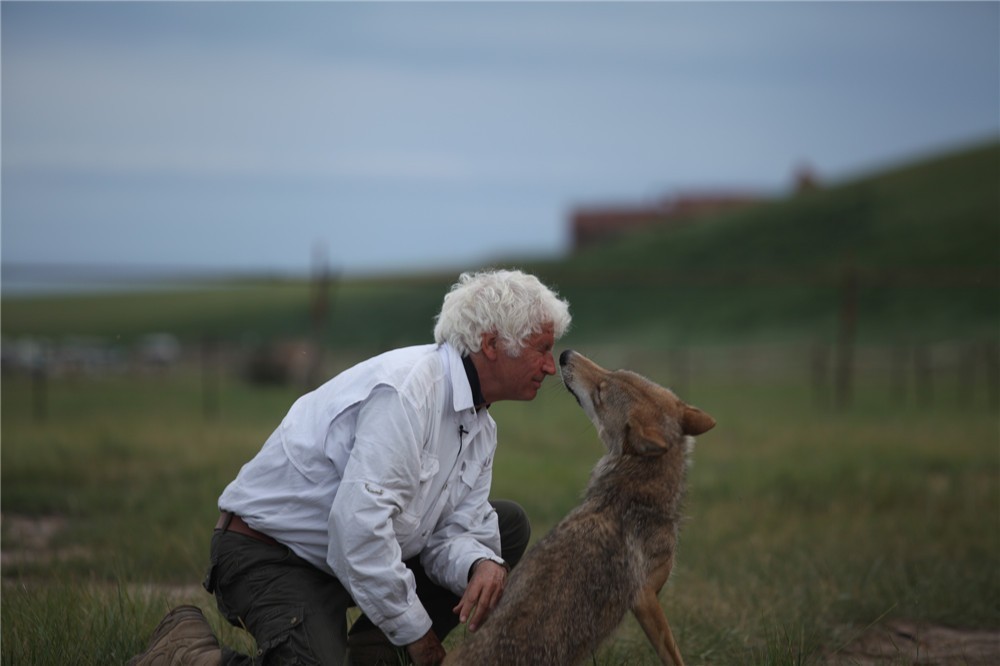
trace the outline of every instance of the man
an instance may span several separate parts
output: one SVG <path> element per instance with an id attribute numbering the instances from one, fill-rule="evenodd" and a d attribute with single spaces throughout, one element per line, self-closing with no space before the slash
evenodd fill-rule
<path id="1" fill-rule="evenodd" d="M 221 515 L 212 539 L 211 564 L 205 585 L 230 623 L 248 628 L 259 648 L 253 663 L 357 664 L 398 663 L 400 655 L 418 665 L 439 663 L 445 654 L 440 640 L 461 621 L 474 632 L 501 597 L 508 571 L 526 548 L 530 529 L 523 511 L 513 502 L 488 502 L 497 429 L 487 407 L 500 400 L 533 400 L 546 376 L 557 372 L 551 349 L 570 325 L 569 305 L 534 277 L 516 270 L 463 274 L 445 297 L 434 331 L 436 344 L 392 350 L 354 366 L 295 402 L 278 428 L 218 499 Z M 219 646 L 199 609 L 189 606 L 173 610 L 155 630 L 149 649 L 131 663 L 249 664 L 252 658 Z M 364 614 L 347 633 L 345 611 L 356 604 Z"/>

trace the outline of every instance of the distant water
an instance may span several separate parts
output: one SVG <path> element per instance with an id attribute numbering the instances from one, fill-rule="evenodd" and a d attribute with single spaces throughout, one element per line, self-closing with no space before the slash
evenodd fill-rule
<path id="1" fill-rule="evenodd" d="M 0 269 L 0 297 L 5 298 L 21 298 L 69 295 L 128 293 L 126 292 L 195 289 L 207 287 L 221 287 L 224 281 L 264 277 L 262 273 L 235 272 L 231 271 L 152 269 L 139 267 L 115 268 L 102 268 L 87 266 L 44 266 L 2 265 Z M 267 277 L 272 279 L 276 277 L 272 272 Z"/>
<path id="2" fill-rule="evenodd" d="M 122 293 L 133 292 L 167 290 L 196 287 L 196 285 L 167 282 L 145 281 L 108 281 L 92 280 L 42 281 L 5 278 L 0 283 L 0 298 L 26 298 L 51 296 Z"/>

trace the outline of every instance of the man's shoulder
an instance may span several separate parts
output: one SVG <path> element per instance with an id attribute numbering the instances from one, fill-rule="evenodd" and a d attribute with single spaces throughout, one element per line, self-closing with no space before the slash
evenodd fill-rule
<path id="1" fill-rule="evenodd" d="M 441 363 L 438 351 L 438 345 L 432 344 L 425 344 L 398 348 L 384 352 L 370 359 L 369 365 L 387 372 L 400 374 L 404 376 L 414 371 L 418 371 L 437 366 Z"/>
<path id="2" fill-rule="evenodd" d="M 440 345 L 428 344 L 399 348 L 384 352 L 352 368 L 353 373 L 367 375 L 375 385 L 386 385 L 404 393 L 418 393 L 429 390 L 433 386 L 440 383 L 446 375 L 447 360 Z"/>

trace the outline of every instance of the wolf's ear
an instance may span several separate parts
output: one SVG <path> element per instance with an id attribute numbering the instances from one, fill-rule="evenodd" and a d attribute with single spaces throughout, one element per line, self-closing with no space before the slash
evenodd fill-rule
<path id="1" fill-rule="evenodd" d="M 683 431 L 685 435 L 697 436 L 713 428 L 716 424 L 715 419 L 703 411 L 695 407 L 685 405 L 683 415 L 681 421 Z"/>
<path id="2" fill-rule="evenodd" d="M 666 436 L 662 429 L 647 427 L 633 419 L 626 424 L 625 447 L 626 452 L 642 455 L 652 455 L 661 454 L 669 448 Z"/>

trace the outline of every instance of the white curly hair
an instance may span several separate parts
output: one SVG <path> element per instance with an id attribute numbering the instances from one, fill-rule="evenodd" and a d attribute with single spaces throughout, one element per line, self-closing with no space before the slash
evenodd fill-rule
<path id="1" fill-rule="evenodd" d="M 569 328 L 571 321 L 568 303 L 547 287 L 536 277 L 518 270 L 491 270 L 461 274 L 458 281 L 446 295 L 434 329 L 434 336 L 437 343 L 447 342 L 464 356 L 480 351 L 483 333 L 496 332 L 509 356 L 518 356 L 523 348 L 525 339 L 540 332 L 547 325 L 552 325 L 555 339 L 560 338 Z"/>

